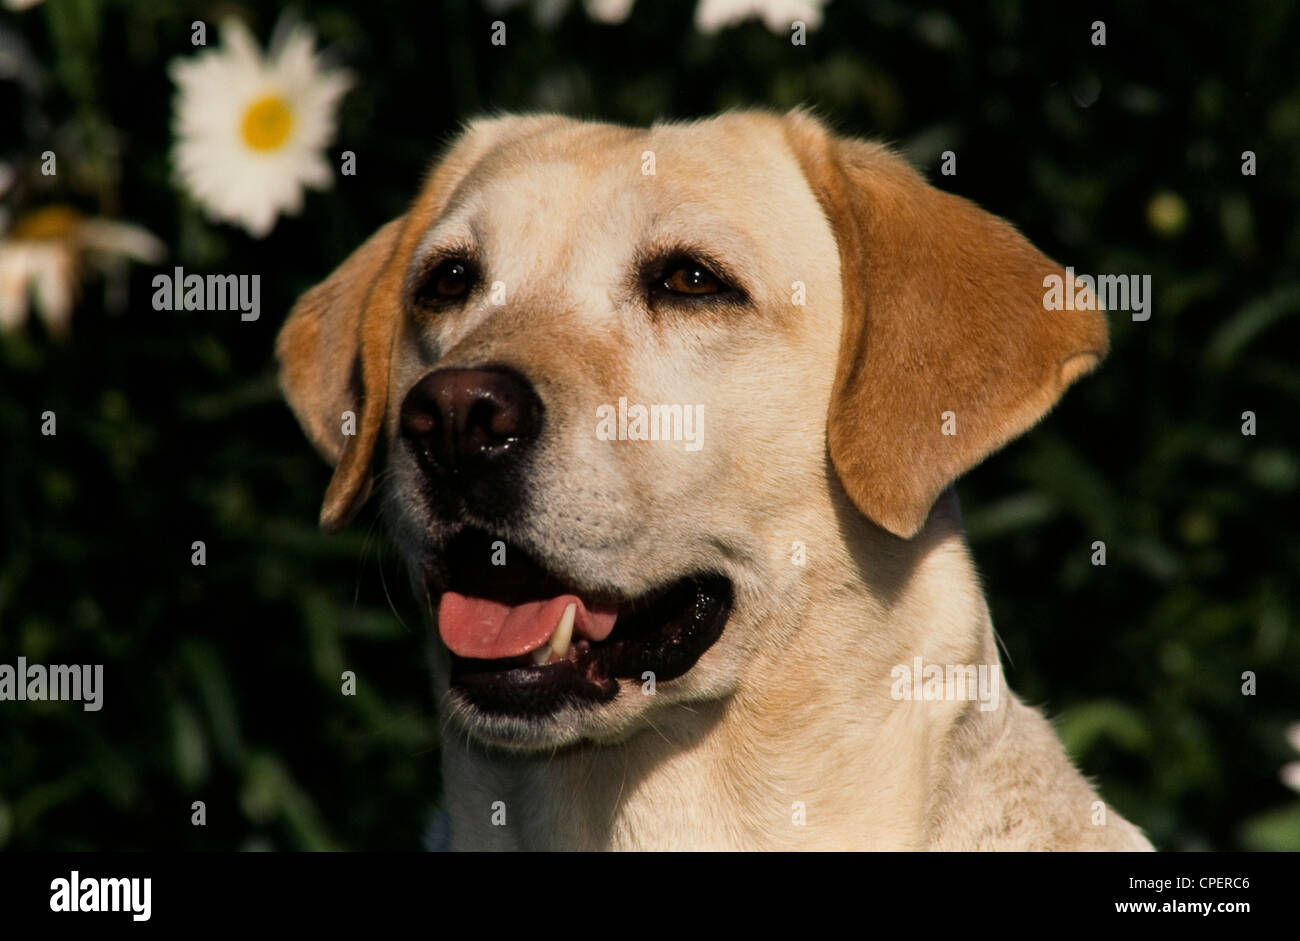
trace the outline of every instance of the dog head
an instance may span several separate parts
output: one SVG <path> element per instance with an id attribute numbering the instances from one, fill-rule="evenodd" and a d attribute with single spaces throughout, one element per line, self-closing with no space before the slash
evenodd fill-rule
<path id="1" fill-rule="evenodd" d="M 620 739 L 683 703 L 727 697 L 746 681 L 761 652 L 790 644 L 798 622 L 781 611 L 802 593 L 790 547 L 809 533 L 834 531 L 833 497 L 845 496 L 882 539 L 909 540 L 922 530 L 938 495 L 960 474 L 1035 422 L 1106 353 L 1106 321 L 1096 312 L 1044 310 L 1044 278 L 1061 270 L 1007 224 L 962 199 L 935 189 L 884 147 L 836 136 L 804 112 L 784 116 L 737 112 L 706 121 L 633 129 L 550 116 L 499 118 L 472 123 L 433 170 L 417 200 L 296 305 L 277 343 L 285 394 L 311 439 L 335 468 L 320 515 L 325 530 L 344 525 L 370 491 L 378 442 L 388 441 L 383 493 L 392 534 L 438 627 L 434 678 L 453 720 L 481 741 L 523 749 Z"/>

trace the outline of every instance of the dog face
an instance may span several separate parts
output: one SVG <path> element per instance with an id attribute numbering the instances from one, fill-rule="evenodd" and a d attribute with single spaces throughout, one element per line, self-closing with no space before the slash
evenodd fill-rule
<path id="1" fill-rule="evenodd" d="M 816 565 L 791 562 L 810 538 L 840 551 L 867 527 L 883 540 L 911 538 L 922 529 L 936 497 L 956 476 L 1031 424 L 1105 353 L 1105 321 L 1092 311 L 1045 312 L 1042 279 L 1060 270 L 1006 224 L 926 184 L 882 147 L 836 138 L 808 115 L 743 114 L 639 130 L 551 117 L 503 118 L 472 124 L 433 171 L 416 202 L 297 304 L 277 344 L 286 395 L 315 444 L 336 467 L 321 514 L 326 530 L 344 524 L 369 492 L 376 442 L 388 440 L 383 496 L 391 532 L 438 627 L 433 672 L 449 718 L 482 742 L 526 750 L 586 741 L 611 742 L 671 718 L 683 704 L 728 697 L 752 682 L 773 682 L 780 653 L 798 641 L 790 609 L 819 589 Z M 837 500 L 861 515 L 856 529 L 837 522 Z M 943 434 L 947 411 L 955 416 L 958 434 Z"/>

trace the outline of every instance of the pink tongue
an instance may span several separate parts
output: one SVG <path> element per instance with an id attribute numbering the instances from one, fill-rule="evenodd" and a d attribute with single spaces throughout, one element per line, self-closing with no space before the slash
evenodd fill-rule
<path id="1" fill-rule="evenodd" d="M 439 632 L 446 646 L 459 657 L 478 659 L 497 659 L 517 657 L 538 649 L 547 642 L 569 604 L 577 604 L 573 637 L 595 641 L 604 640 L 612 630 L 618 612 L 614 609 L 589 610 L 576 595 L 564 595 L 548 600 L 528 602 L 514 606 L 486 599 L 470 597 L 449 591 L 442 596 L 438 612 Z"/>

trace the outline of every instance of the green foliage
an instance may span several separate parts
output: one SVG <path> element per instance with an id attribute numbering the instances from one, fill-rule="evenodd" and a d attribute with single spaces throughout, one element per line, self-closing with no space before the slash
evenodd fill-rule
<path id="1" fill-rule="evenodd" d="M 425 629 L 373 510 L 342 537 L 323 538 L 313 525 L 328 475 L 278 397 L 269 354 L 284 311 L 411 196 L 434 152 L 466 117 L 494 109 L 550 109 L 635 123 L 751 105 L 812 105 L 846 131 L 894 141 L 936 181 L 1015 221 L 1036 244 L 1079 271 L 1151 274 L 1156 296 L 1148 323 L 1113 314 L 1112 355 L 1039 429 L 971 474 L 959 488 L 1015 690 L 1053 715 L 1067 746 L 1112 804 L 1166 848 L 1300 849 L 1300 802 L 1277 775 L 1292 753 L 1282 730 L 1300 719 L 1300 543 L 1297 539 L 1300 273 L 1300 88 L 1292 45 L 1300 16 L 1289 3 L 1179 9 L 1173 21 L 1153 3 L 1068 15 L 1034 2 L 906 4 L 835 2 L 803 48 L 753 22 L 706 37 L 691 28 L 692 3 L 639 1 L 626 25 L 593 24 L 576 2 L 555 27 L 539 28 L 524 7 L 508 12 L 509 45 L 489 45 L 491 14 L 477 5 L 315 3 L 303 16 L 359 82 L 344 100 L 335 150 L 356 150 L 359 168 L 260 241 L 207 220 L 170 182 L 170 59 L 191 54 L 190 21 L 235 11 L 265 40 L 280 11 L 272 4 L 50 0 L 0 21 L 0 46 L 28 49 L 29 73 L 0 74 L 0 159 L 20 168 L 14 210 L 58 202 L 144 224 L 172 248 L 166 266 L 263 274 L 262 316 L 152 311 L 148 269 L 132 271 L 128 307 L 114 315 L 99 280 L 89 280 L 65 343 L 32 325 L 0 340 L 0 662 L 105 663 L 106 708 L 89 714 L 73 703 L 0 704 L 0 846 L 12 848 L 417 848 L 438 800 L 438 725 L 424 670 Z M 60 176 L 43 179 L 33 168 L 47 147 L 60 152 Z M 956 177 L 936 173 L 943 150 L 959 154 Z M 1089 44 L 1091 20 L 1107 21 L 1107 46 Z M 341 671 L 356 671 L 358 696 L 340 696 Z M 207 802 L 207 827 L 188 825 L 194 800 Z M 57 412 L 58 436 L 40 435 L 40 414 Z M 192 541 L 207 542 L 207 566 L 190 565 Z M 1258 175 L 1241 175 L 1243 150 L 1257 153 Z M 1090 564 L 1094 540 L 1107 543 L 1106 567 Z M 1244 410 L 1257 414 L 1258 435 L 1240 434 Z M 1258 695 L 1242 696 L 1243 672 L 1257 675 Z"/>

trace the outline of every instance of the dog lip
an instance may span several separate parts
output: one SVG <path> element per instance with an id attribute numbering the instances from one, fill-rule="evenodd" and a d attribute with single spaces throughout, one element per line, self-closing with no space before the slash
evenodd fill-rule
<path id="1" fill-rule="evenodd" d="M 473 662 L 453 657 L 460 662 L 460 669 L 453 665 L 453 688 L 461 698 L 483 713 L 524 717 L 550 714 L 566 705 L 587 706 L 608 702 L 616 696 L 619 684 L 615 679 L 591 680 L 574 660 L 568 659 L 545 665 L 516 665 L 501 669 L 497 661 L 478 661 L 496 667 L 479 671 L 464 665 Z"/>

